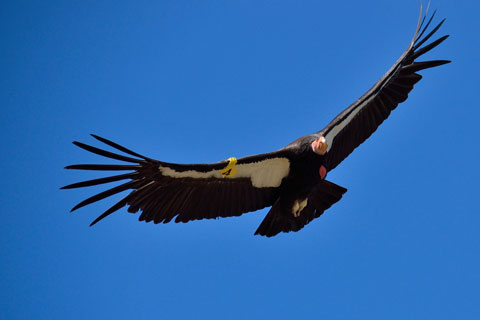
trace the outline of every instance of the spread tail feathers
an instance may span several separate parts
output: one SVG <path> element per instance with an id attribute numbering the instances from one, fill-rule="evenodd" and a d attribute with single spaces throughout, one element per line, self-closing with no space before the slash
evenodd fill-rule
<path id="1" fill-rule="evenodd" d="M 317 184 L 308 196 L 306 205 L 296 217 L 292 212 L 293 201 L 283 201 L 280 197 L 275 203 L 256 231 L 254 235 L 261 235 L 271 237 L 281 232 L 298 231 L 314 219 L 319 217 L 327 209 L 340 200 L 347 189 L 326 180 L 322 180 L 319 184 Z"/>

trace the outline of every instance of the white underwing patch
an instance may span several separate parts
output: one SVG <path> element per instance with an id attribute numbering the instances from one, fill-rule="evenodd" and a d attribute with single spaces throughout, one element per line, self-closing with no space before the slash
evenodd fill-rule
<path id="1" fill-rule="evenodd" d="M 159 166 L 159 169 L 162 175 L 174 178 L 184 178 L 203 179 L 208 178 L 225 179 L 246 178 L 250 178 L 252 186 L 259 188 L 272 187 L 278 187 L 281 185 L 282 179 L 288 175 L 290 170 L 290 161 L 286 158 L 271 158 L 250 163 L 239 164 L 235 165 L 236 173 L 233 177 L 224 177 L 219 170 L 213 170 L 206 172 L 202 172 L 194 170 L 180 171 L 176 171 L 169 167 L 163 166 Z"/>
<path id="2" fill-rule="evenodd" d="M 327 141 L 328 146 L 327 148 L 327 152 L 331 149 L 335 136 L 344 129 L 357 114 L 373 99 L 372 97 L 367 100 L 363 102 L 361 106 L 359 106 L 344 119 L 334 126 L 328 133 L 325 137 Z"/>

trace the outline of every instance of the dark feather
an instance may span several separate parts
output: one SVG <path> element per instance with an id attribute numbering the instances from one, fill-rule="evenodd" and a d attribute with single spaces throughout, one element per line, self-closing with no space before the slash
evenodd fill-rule
<path id="1" fill-rule="evenodd" d="M 135 188 L 139 186 L 142 182 L 142 181 L 135 180 L 123 184 L 100 193 L 86 199 L 75 206 L 71 209 L 72 212 L 84 206 L 98 201 L 104 199 L 108 197 L 126 190 Z"/>
<path id="2" fill-rule="evenodd" d="M 95 147 L 84 144 L 80 142 L 75 141 L 72 143 L 83 149 L 96 154 L 106 157 L 118 160 L 135 163 L 141 163 L 141 160 L 136 159 L 120 155 L 100 149 L 99 149 Z"/>
<path id="3" fill-rule="evenodd" d="M 137 157 L 141 158 L 145 160 L 153 160 L 149 158 L 132 151 L 116 143 L 104 138 L 98 136 L 93 134 L 91 134 L 91 136 L 100 141 L 106 144 L 123 152 L 131 155 Z"/>
<path id="4" fill-rule="evenodd" d="M 446 19 L 443 19 L 431 32 L 417 43 L 416 41 L 415 44 L 412 49 L 412 51 L 414 51 L 418 49 L 420 47 L 442 26 Z M 427 26 L 424 30 L 424 31 L 427 29 L 428 25 Z M 432 17 L 433 19 L 433 16 Z"/>
<path id="5" fill-rule="evenodd" d="M 119 175 L 96 179 L 80 182 L 61 187 L 61 189 L 68 189 L 84 187 L 92 186 L 102 184 L 118 181 L 128 179 L 134 179 L 140 177 L 140 173 L 132 172 L 134 173 L 130 173 Z"/>
<path id="6" fill-rule="evenodd" d="M 112 165 L 92 164 L 81 164 L 77 165 L 70 165 L 65 167 L 65 169 L 86 170 L 90 170 L 109 171 L 124 171 L 133 170 L 137 170 L 142 167 L 140 166 L 128 165 Z"/>
<path id="7" fill-rule="evenodd" d="M 432 61 L 415 62 L 411 64 L 404 67 L 402 67 L 401 72 L 408 73 L 413 73 L 429 68 L 431 68 L 445 64 L 452 62 L 448 60 L 430 60 Z"/>
<path id="8" fill-rule="evenodd" d="M 414 52 L 414 53 L 411 57 L 412 60 L 414 60 L 421 56 L 422 55 L 428 52 L 437 46 L 449 37 L 449 35 L 446 35 L 442 37 L 424 47 Z"/>

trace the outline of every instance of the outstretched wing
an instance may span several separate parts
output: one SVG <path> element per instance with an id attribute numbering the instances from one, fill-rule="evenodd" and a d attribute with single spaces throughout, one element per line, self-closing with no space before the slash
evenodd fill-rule
<path id="1" fill-rule="evenodd" d="M 134 190 L 93 221 L 91 226 L 124 206 L 128 206 L 128 211 L 132 213 L 142 211 L 139 220 L 149 222 L 166 223 L 176 217 L 175 222 L 186 222 L 192 220 L 234 216 L 238 216 L 246 212 L 253 211 L 272 205 L 277 198 L 278 188 L 291 169 L 287 150 L 251 156 L 238 159 L 232 158 L 228 160 L 212 164 L 173 164 L 150 159 L 106 139 L 93 135 L 96 139 L 129 155 L 120 155 L 78 142 L 73 143 L 79 147 L 96 154 L 129 163 L 112 165 L 96 164 L 84 164 L 67 166 L 66 169 L 111 171 L 131 171 L 127 173 L 72 184 L 61 188 L 66 189 L 85 187 L 125 180 L 130 180 L 91 197 L 77 204 L 72 211 L 126 190 Z"/>
<path id="2" fill-rule="evenodd" d="M 423 36 L 433 19 L 435 11 L 423 28 L 426 16 L 421 19 L 422 9 L 415 34 L 408 48 L 388 72 L 367 92 L 360 98 L 336 117 L 330 124 L 318 133 L 325 136 L 328 144 L 327 155 L 327 169 L 332 170 L 340 163 L 357 147 L 366 140 L 400 103 L 407 99 L 408 94 L 422 77 L 417 72 L 421 70 L 445 64 L 451 61 L 444 60 L 416 61 L 420 56 L 434 48 L 446 39 L 449 35 L 443 36 L 427 45 L 421 46 L 443 25 L 444 19 L 427 35 Z"/>

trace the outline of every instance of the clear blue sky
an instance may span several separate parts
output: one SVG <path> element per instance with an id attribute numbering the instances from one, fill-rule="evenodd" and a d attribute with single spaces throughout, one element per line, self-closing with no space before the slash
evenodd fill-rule
<path id="1" fill-rule="evenodd" d="M 72 146 L 72 140 L 94 143 L 89 134 L 94 132 L 156 159 L 185 163 L 210 162 L 276 150 L 300 136 L 319 130 L 381 77 L 406 48 L 415 29 L 420 1 L 407 1 L 49 1 L 9 1 L 0 9 L 0 76 L 1 130 L 0 319 L 242 319 L 253 318 L 276 319 L 308 318 L 319 319 L 480 319 L 479 159 L 479 4 L 474 1 L 433 0 L 431 6 L 448 19 L 440 33 L 452 36 L 426 58 L 454 60 L 452 64 L 423 72 L 424 77 L 404 104 L 398 108 L 376 133 L 327 177 L 349 190 L 342 200 L 300 232 L 269 239 L 252 235 L 268 210 L 262 210 L 235 218 L 179 224 L 157 225 L 136 222 L 138 217 L 121 211 L 92 228 L 87 225 L 118 197 L 69 214 L 70 207 L 99 189 L 60 191 L 59 186 L 100 175 L 62 170 L 66 164 L 93 163 L 102 159 Z"/>

